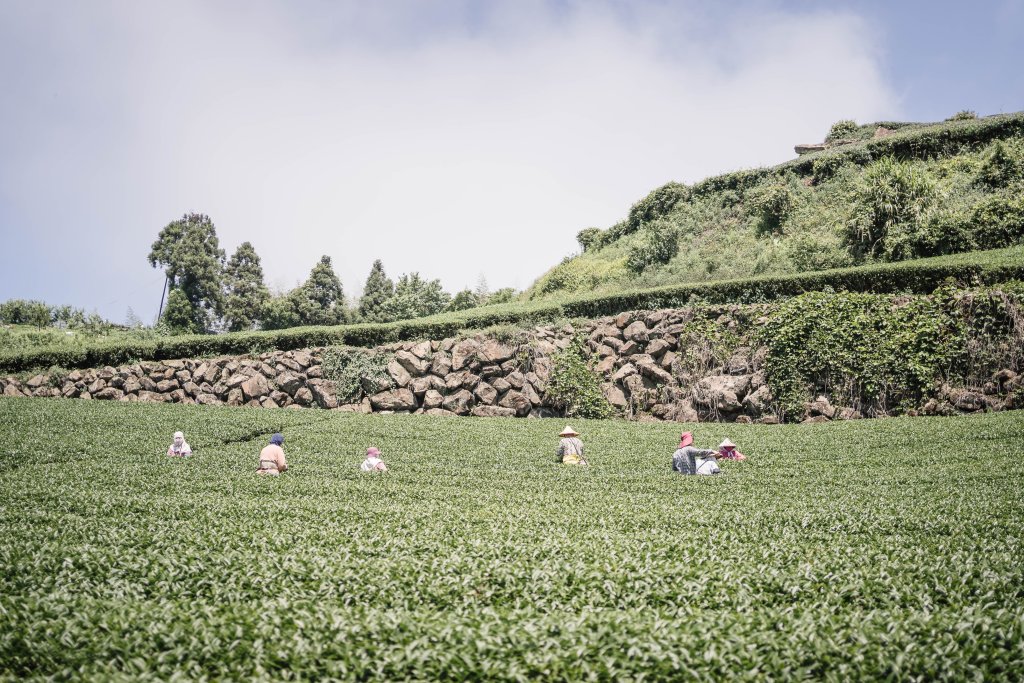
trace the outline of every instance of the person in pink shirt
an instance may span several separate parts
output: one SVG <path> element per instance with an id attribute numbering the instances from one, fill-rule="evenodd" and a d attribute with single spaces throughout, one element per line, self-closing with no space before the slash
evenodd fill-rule
<path id="1" fill-rule="evenodd" d="M 718 446 L 718 458 L 722 459 L 726 459 L 739 461 L 743 461 L 747 459 L 745 455 L 738 451 L 736 445 L 727 438 Z"/>

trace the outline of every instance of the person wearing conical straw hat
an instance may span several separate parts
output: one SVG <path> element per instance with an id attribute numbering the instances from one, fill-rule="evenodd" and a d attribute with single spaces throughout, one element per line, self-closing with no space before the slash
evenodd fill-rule
<path id="1" fill-rule="evenodd" d="M 718 458 L 740 461 L 747 460 L 746 456 L 737 450 L 737 446 L 729 439 L 727 438 L 718 446 Z"/>
<path id="2" fill-rule="evenodd" d="M 569 425 L 566 426 L 559 435 L 561 438 L 557 452 L 560 462 L 564 464 L 581 465 L 589 465 L 584 456 L 584 446 L 577 432 Z"/>

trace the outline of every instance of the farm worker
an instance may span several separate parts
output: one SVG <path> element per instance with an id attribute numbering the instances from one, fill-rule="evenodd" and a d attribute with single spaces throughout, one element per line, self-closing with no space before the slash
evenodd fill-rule
<path id="1" fill-rule="evenodd" d="M 261 450 L 259 457 L 259 465 L 257 471 L 258 474 L 276 476 L 288 469 L 283 448 L 284 439 L 283 435 L 279 433 L 275 433 L 270 439 L 270 443 Z"/>
<path id="2" fill-rule="evenodd" d="M 716 451 L 708 449 L 698 449 L 692 446 L 693 440 L 692 432 L 682 432 L 679 445 L 672 458 L 672 470 L 685 475 L 702 474 L 718 474 L 720 470 L 715 459 Z"/>
<path id="3" fill-rule="evenodd" d="M 365 460 L 361 464 L 361 470 L 365 472 L 386 472 L 388 468 L 380 456 L 379 448 L 371 447 L 367 449 Z"/>
<path id="4" fill-rule="evenodd" d="M 190 446 L 185 440 L 183 433 L 184 432 L 178 431 L 173 434 L 172 444 L 168 447 L 167 456 L 182 457 L 191 456 L 192 450 Z"/>
<path id="5" fill-rule="evenodd" d="M 736 445 L 727 438 L 718 446 L 718 458 L 740 461 L 743 461 L 747 459 L 745 455 L 738 451 Z"/>
<path id="6" fill-rule="evenodd" d="M 560 434 L 561 438 L 557 452 L 561 463 L 565 464 L 582 465 L 588 464 L 584 457 L 584 446 L 582 442 L 578 437 L 578 433 L 571 426 L 567 425 Z"/>

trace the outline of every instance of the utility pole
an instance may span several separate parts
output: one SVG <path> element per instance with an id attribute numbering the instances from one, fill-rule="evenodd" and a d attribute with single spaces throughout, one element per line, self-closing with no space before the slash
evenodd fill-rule
<path id="1" fill-rule="evenodd" d="M 169 279 L 165 274 L 165 282 L 163 286 L 162 291 L 161 299 L 155 324 L 159 322 L 161 316 L 168 284 Z"/>

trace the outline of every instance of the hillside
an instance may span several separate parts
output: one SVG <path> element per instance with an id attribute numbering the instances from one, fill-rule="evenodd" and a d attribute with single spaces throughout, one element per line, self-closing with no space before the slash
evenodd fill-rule
<path id="1" fill-rule="evenodd" d="M 964 118 L 933 124 L 882 122 L 858 126 L 850 122 L 837 122 L 821 148 L 774 167 L 745 170 L 705 179 L 691 186 L 672 182 L 656 189 L 632 207 L 624 220 L 606 229 L 590 228 L 578 233 L 582 253 L 568 257 L 539 278 L 526 293 L 528 299 L 546 299 L 580 293 L 598 293 L 764 275 L 784 275 L 1005 247 L 1024 239 L 1024 112 L 976 119 Z"/>

